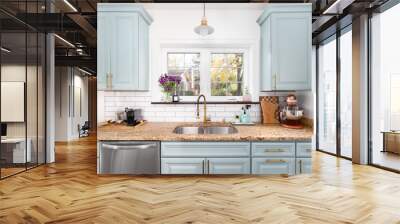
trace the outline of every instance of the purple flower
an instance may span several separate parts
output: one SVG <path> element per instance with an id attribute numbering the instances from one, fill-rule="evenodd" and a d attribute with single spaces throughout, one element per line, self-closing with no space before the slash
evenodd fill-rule
<path id="1" fill-rule="evenodd" d="M 159 84 L 161 88 L 162 88 L 164 92 L 174 92 L 181 82 L 182 79 L 180 75 L 176 75 L 162 74 L 159 79 Z"/>

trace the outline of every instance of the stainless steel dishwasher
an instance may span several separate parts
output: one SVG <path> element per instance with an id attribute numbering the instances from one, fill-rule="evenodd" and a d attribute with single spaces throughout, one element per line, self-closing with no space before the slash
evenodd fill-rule
<path id="1" fill-rule="evenodd" d="M 160 142 L 148 141 L 144 142 L 134 141 L 109 141 L 105 142 L 100 142 L 99 145 L 98 174 L 160 174 Z"/>

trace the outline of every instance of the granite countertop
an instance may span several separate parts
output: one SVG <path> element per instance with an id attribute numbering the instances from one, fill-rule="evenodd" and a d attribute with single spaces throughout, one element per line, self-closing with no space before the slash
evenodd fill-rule
<path id="1" fill-rule="evenodd" d="M 289 129 L 282 127 L 279 125 L 263 125 L 259 124 L 254 126 L 234 126 L 238 129 L 238 133 L 232 134 L 211 134 L 201 135 L 177 134 L 173 133 L 174 128 L 178 126 L 193 125 L 193 123 L 175 122 L 147 122 L 142 125 L 137 127 L 128 126 L 121 124 L 108 124 L 98 127 L 97 132 L 97 138 L 99 141 L 126 140 L 141 140 L 148 141 L 152 140 L 167 141 L 311 141 L 313 131 L 311 128 L 297 129 Z"/>

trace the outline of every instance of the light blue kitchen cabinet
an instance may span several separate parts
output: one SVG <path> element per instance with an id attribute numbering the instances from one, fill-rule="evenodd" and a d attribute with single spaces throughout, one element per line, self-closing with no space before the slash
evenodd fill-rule
<path id="1" fill-rule="evenodd" d="M 97 58 L 98 64 L 97 68 L 98 86 L 98 90 L 126 90 L 145 91 L 149 89 L 149 26 L 152 22 L 152 18 L 142 7 L 134 4 L 120 4 L 100 3 L 98 6 L 98 31 Z"/>
<path id="2" fill-rule="evenodd" d="M 138 59 L 139 67 L 138 86 L 138 90 L 148 90 L 149 88 L 150 73 L 149 72 L 149 62 L 150 64 L 149 57 L 150 57 L 149 52 L 149 26 L 145 20 L 141 18 L 139 18 L 139 52 Z"/>
<path id="3" fill-rule="evenodd" d="M 296 174 L 308 174 L 312 172 L 312 159 L 310 158 L 296 158 Z"/>
<path id="4" fill-rule="evenodd" d="M 259 174 L 263 175 L 274 174 L 279 174 L 294 175 L 295 173 L 295 158 L 253 158 L 252 161 L 252 174 Z"/>
<path id="5" fill-rule="evenodd" d="M 164 174 L 205 174 L 205 159 L 203 158 L 161 158 L 161 173 Z"/>
<path id="6" fill-rule="evenodd" d="M 296 147 L 295 143 L 293 142 L 253 142 L 252 145 L 252 156 L 255 157 L 295 157 Z"/>
<path id="7" fill-rule="evenodd" d="M 98 13 L 97 18 L 97 28 L 98 26 L 97 33 L 97 86 L 98 90 L 106 90 L 107 79 L 109 75 L 110 71 L 111 54 L 110 47 L 107 46 L 110 44 L 110 33 L 106 31 L 109 29 L 110 25 L 110 20 L 107 19 L 106 14 L 102 13 Z"/>
<path id="8" fill-rule="evenodd" d="M 293 141 L 283 142 L 266 142 L 257 141 L 253 142 L 161 142 L 161 174 L 250 174 L 263 175 L 278 174 L 291 175 L 303 173 L 310 173 L 312 165 L 311 156 L 311 142 L 297 142 Z"/>
<path id="9" fill-rule="evenodd" d="M 296 145 L 296 157 L 311 158 L 312 149 L 312 145 L 311 142 L 297 142 Z"/>
<path id="10" fill-rule="evenodd" d="M 250 157 L 250 142 L 161 142 L 161 157 L 168 157 L 177 158 L 181 157 L 194 158 L 198 157 L 221 158 Z"/>
<path id="11" fill-rule="evenodd" d="M 308 3 L 294 4 L 269 4 L 257 21 L 259 23 L 261 35 L 260 40 L 260 69 L 261 91 L 282 91 L 305 90 L 311 90 L 311 60 L 312 38 L 311 33 L 312 12 L 311 14 L 312 6 Z"/>
<path id="12" fill-rule="evenodd" d="M 161 158 L 162 168 L 161 173 L 164 174 L 244 174 L 250 174 L 250 142 L 161 142 Z"/>
<path id="13" fill-rule="evenodd" d="M 297 142 L 296 145 L 296 174 L 308 174 L 312 172 L 312 158 L 311 160 L 312 154 L 312 146 L 311 142 Z"/>
<path id="14" fill-rule="evenodd" d="M 208 174 L 250 174 L 250 158 L 207 158 L 206 161 Z"/>

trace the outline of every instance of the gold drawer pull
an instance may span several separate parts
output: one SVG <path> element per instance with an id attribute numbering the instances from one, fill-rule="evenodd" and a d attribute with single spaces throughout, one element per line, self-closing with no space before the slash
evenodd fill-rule
<path id="1" fill-rule="evenodd" d="M 281 159 L 269 159 L 264 162 L 268 163 L 286 163 L 286 161 Z"/>
<path id="2" fill-rule="evenodd" d="M 283 149 L 278 149 L 280 148 L 275 149 L 271 148 L 273 149 L 265 149 L 265 152 L 284 152 L 287 150 Z"/>

